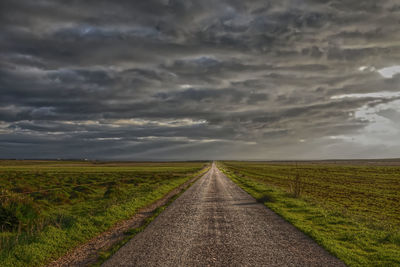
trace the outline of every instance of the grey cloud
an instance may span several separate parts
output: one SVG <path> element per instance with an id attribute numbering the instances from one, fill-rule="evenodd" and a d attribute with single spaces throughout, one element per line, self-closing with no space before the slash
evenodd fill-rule
<path id="1" fill-rule="evenodd" d="M 340 156 L 340 150 L 353 136 L 363 133 L 371 121 L 361 115 L 364 108 L 379 108 L 376 115 L 398 124 L 396 109 L 391 106 L 398 97 L 336 97 L 344 95 L 399 91 L 399 75 L 384 79 L 376 70 L 381 68 L 400 64 L 400 48 L 398 34 L 399 5 L 394 0 L 372 1 L 301 0 L 265 1 L 208 0 L 90 1 L 5 1 L 0 2 L 0 157 L 87 157 L 136 159 L 147 158 L 167 159 L 208 158 L 209 152 L 221 159 L 227 154 L 232 158 L 258 159 L 290 156 L 307 157 Z M 355 151 L 344 156 L 364 157 L 362 153 L 374 150 L 372 145 L 363 149 L 360 143 L 349 145 Z M 399 146 L 393 145 L 388 155 L 399 153 Z M 332 147 L 332 154 L 323 152 Z"/>

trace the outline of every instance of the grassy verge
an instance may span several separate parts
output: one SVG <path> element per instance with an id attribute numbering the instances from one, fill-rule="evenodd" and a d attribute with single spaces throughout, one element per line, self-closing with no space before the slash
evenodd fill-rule
<path id="1" fill-rule="evenodd" d="M 99 266 L 107 260 L 113 255 L 124 245 L 131 239 L 139 233 L 143 231 L 161 212 L 165 210 L 167 206 L 173 202 L 177 197 L 178 196 L 175 196 L 164 205 L 155 209 L 151 216 L 146 218 L 141 226 L 136 228 L 133 228 L 125 232 L 126 237 L 125 235 L 124 239 L 119 242 L 115 244 L 110 248 L 100 253 L 98 260 L 95 264 L 91 265 L 93 267 Z"/>
<path id="2" fill-rule="evenodd" d="M 158 209 L 155 209 L 151 216 L 146 218 L 141 226 L 139 227 L 128 230 L 125 234 L 126 235 L 123 240 L 122 240 L 107 250 L 101 252 L 99 256 L 98 260 L 94 265 L 93 263 L 92 267 L 99 266 L 106 261 L 113 255 L 124 245 L 131 239 L 139 233 L 143 231 L 160 213 L 166 209 L 166 207 L 176 199 L 176 197 L 173 197 L 166 205 L 156 208 Z"/>
<path id="3" fill-rule="evenodd" d="M 85 242 L 114 225 L 116 222 L 129 218 L 141 208 L 148 205 L 161 198 L 169 192 L 197 175 L 205 163 L 168 163 L 102 164 L 75 162 L 58 164 L 54 162 L 26 163 L 17 162 L 14 167 L 9 163 L 0 166 L 0 184 L 1 188 L 0 217 L 1 228 L 0 237 L 0 266 L 40 266 L 63 255 L 71 249 Z"/>
<path id="4" fill-rule="evenodd" d="M 123 240 L 115 244 L 110 248 L 105 251 L 102 251 L 99 256 L 98 260 L 94 265 L 93 263 L 92 267 L 96 267 L 101 266 L 101 264 L 108 260 L 113 255 L 123 246 L 130 240 L 134 237 L 139 233 L 143 231 L 146 227 L 174 201 L 190 187 L 195 181 L 193 181 L 193 182 L 180 192 L 171 198 L 166 204 L 159 207 L 154 210 L 151 215 L 144 220 L 141 226 L 129 230 L 124 234 L 126 235 Z"/>
<path id="5" fill-rule="evenodd" d="M 400 226 L 398 222 L 400 212 L 396 213 L 398 206 L 389 205 L 392 199 L 396 200 L 396 196 L 388 193 L 396 186 L 396 179 L 389 184 L 384 178 L 385 168 L 368 168 L 369 175 L 375 179 L 372 187 L 365 186 L 360 182 L 358 186 L 349 185 L 350 182 L 355 182 L 357 174 L 361 167 L 356 167 L 318 166 L 325 171 L 317 172 L 316 166 L 277 166 L 260 163 L 253 163 L 228 162 L 219 164 L 221 170 L 242 188 L 261 202 L 315 240 L 319 244 L 350 266 L 400 266 Z M 364 203 L 369 201 L 367 193 L 373 194 L 377 191 L 387 193 L 373 200 L 382 208 L 380 213 L 375 212 L 375 207 L 368 208 Z M 343 199 L 342 193 L 347 190 L 361 191 L 363 197 L 350 195 Z M 342 171 L 342 177 L 333 174 L 331 170 Z M 391 173 L 393 169 L 387 168 L 385 173 Z M 329 178 L 330 174 L 332 178 L 332 185 Z M 337 180 L 344 179 L 340 184 Z M 363 174 L 363 181 L 367 180 Z M 319 175 L 325 178 L 320 180 Z M 343 170 L 347 171 L 343 175 Z"/>

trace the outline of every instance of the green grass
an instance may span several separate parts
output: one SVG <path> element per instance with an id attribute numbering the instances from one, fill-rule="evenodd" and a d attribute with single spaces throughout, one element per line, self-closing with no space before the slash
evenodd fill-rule
<path id="1" fill-rule="evenodd" d="M 353 165 L 342 163 L 342 165 L 328 164 L 317 164 L 303 163 L 298 165 L 286 163 L 238 162 L 220 162 L 220 167 L 231 179 L 261 202 L 308 235 L 334 255 L 341 259 L 349 266 L 400 266 L 400 166 L 381 166 Z M 296 191 L 301 191 L 297 196 Z"/>
<path id="2" fill-rule="evenodd" d="M 40 161 L 0 161 L 0 266 L 40 266 L 63 255 L 71 249 L 85 242 L 109 228 L 119 221 L 129 218 L 139 209 L 159 199 L 170 191 L 198 174 L 206 164 L 201 162 L 163 163 L 108 163 Z"/>

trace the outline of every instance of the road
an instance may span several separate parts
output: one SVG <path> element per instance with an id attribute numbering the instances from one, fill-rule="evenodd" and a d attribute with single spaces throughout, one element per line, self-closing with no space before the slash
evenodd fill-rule
<path id="1" fill-rule="evenodd" d="M 162 213 L 142 232 L 137 235 L 111 257 L 103 266 L 345 266 L 342 262 L 332 256 L 308 237 L 246 193 L 229 179 L 213 164 L 210 170 L 194 184 Z"/>

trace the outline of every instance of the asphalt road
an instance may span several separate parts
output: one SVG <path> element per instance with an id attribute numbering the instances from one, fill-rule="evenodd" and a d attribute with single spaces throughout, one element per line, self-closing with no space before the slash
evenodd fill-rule
<path id="1" fill-rule="evenodd" d="M 329 254 L 308 237 L 261 204 L 237 186 L 213 165 L 209 172 L 202 177 L 175 201 L 142 232 L 137 235 L 108 260 L 102 266 L 336 266 L 345 266 L 342 262 Z"/>

